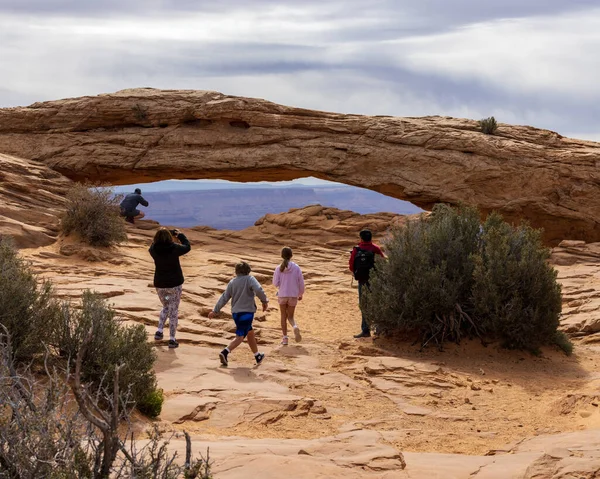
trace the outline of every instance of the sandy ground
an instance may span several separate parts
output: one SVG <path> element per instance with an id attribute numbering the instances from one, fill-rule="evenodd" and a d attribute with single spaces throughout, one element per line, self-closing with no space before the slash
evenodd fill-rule
<path id="1" fill-rule="evenodd" d="M 167 397 L 159 423 L 165 431 L 188 431 L 201 439 L 217 441 L 229 437 L 251 440 L 314 440 L 369 430 L 380 435 L 376 442 L 397 451 L 479 455 L 512 451 L 517 443 L 539 436 L 600 428 L 600 361 L 594 335 L 582 335 L 572 357 L 547 347 L 540 356 L 500 349 L 496 344 L 485 347 L 475 340 L 445 346 L 443 352 L 432 346 L 423 351 L 408 342 L 380 338 L 352 339 L 361 327 L 356 288 L 347 269 L 349 245 L 313 246 L 310 236 L 271 234 L 252 229 L 238 233 L 207 230 L 186 230 L 194 249 L 182 259 L 185 281 L 178 337 L 181 347 L 170 351 L 164 343 L 157 343 L 157 378 Z M 159 302 L 152 286 L 153 265 L 147 250 L 156 225 L 144 222 L 129 228 L 130 242 L 118 248 L 95 252 L 67 239 L 47 247 L 23 251 L 38 272 L 52 279 L 61 296 L 76 299 L 86 287 L 101 292 L 125 319 L 147 325 L 150 341 L 158 320 Z M 226 308 L 220 318 L 209 320 L 207 315 L 233 273 L 232 265 L 241 258 L 249 261 L 271 300 L 271 308 L 254 322 L 261 348 L 267 355 L 263 364 L 257 367 L 246 344 L 231 354 L 229 368 L 219 367 L 218 351 L 232 339 L 233 324 Z M 303 333 L 303 342 L 282 346 L 276 292 L 270 281 L 282 244 L 290 244 L 306 277 L 307 291 L 295 314 Z M 559 268 L 571 324 L 578 314 L 572 308 L 591 307 L 600 275 L 594 263 L 568 260 L 577 252 L 562 250 Z M 580 285 L 585 277 L 588 291 Z"/>

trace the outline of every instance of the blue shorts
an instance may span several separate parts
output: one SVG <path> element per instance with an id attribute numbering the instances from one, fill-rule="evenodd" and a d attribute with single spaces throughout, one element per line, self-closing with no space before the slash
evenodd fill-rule
<path id="1" fill-rule="evenodd" d="M 240 312 L 236 313 L 232 313 L 233 318 L 236 325 L 236 335 L 239 336 L 246 337 L 249 331 L 253 330 L 252 325 L 254 316 L 254 312 Z"/>

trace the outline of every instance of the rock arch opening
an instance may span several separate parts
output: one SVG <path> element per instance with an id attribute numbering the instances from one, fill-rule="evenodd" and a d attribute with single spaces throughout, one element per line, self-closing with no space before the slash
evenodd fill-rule
<path id="1" fill-rule="evenodd" d="M 217 229 L 240 230 L 254 225 L 257 220 L 267 214 L 285 213 L 291 210 L 313 205 L 318 205 L 365 214 L 385 212 L 403 215 L 419 213 L 421 209 L 409 202 L 393 198 L 367 189 L 310 178 L 289 181 L 275 182 L 255 182 L 245 183 L 222 180 L 170 180 L 141 184 L 122 185 L 113 188 L 116 194 L 125 194 L 139 187 L 150 204 L 149 208 L 143 208 L 146 218 L 160 223 L 182 227 L 207 226 Z"/>

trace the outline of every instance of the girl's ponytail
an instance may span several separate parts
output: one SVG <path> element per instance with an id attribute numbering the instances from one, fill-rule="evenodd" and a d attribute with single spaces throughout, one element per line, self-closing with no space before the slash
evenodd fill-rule
<path id="1" fill-rule="evenodd" d="M 292 249 L 288 247 L 284 247 L 281 252 L 281 256 L 283 260 L 280 266 L 280 271 L 283 272 L 288 266 L 291 259 L 293 255 Z"/>

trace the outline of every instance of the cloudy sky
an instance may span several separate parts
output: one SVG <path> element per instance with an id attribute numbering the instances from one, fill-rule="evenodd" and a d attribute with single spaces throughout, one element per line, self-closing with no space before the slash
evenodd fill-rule
<path id="1" fill-rule="evenodd" d="M 493 115 L 500 121 L 549 128 L 565 135 L 600 140 L 600 0 L 213 0 L 0 0 L 0 107 L 26 105 L 36 101 L 95 94 L 142 86 L 173 89 L 208 89 L 236 95 L 259 97 L 284 104 L 340 112 L 405 116 L 444 115 L 477 119 Z"/>

